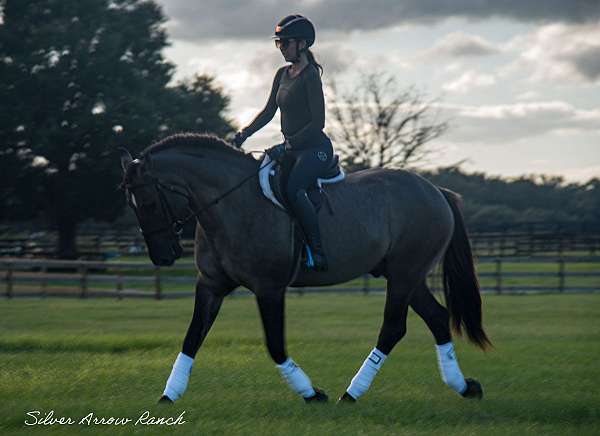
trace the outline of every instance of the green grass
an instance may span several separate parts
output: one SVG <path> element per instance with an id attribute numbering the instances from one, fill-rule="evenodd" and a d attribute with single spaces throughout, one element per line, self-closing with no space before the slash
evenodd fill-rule
<path id="1" fill-rule="evenodd" d="M 456 340 L 458 357 L 465 375 L 481 380 L 486 394 L 482 402 L 462 399 L 442 384 L 437 371 L 432 339 L 422 320 L 410 313 L 407 335 L 389 357 L 368 393 L 356 404 L 346 408 L 331 404 L 307 406 L 285 386 L 267 355 L 254 299 L 243 297 L 227 298 L 217 322 L 199 354 L 190 384 L 184 398 L 169 408 L 155 406 L 187 328 L 193 306 L 193 299 L 170 301 L 24 299 L 0 300 L 0 434 L 278 434 L 457 434 L 514 435 L 529 434 L 600 434 L 600 295 L 533 295 L 529 296 L 484 296 L 485 326 L 496 348 L 486 354 L 463 342 Z M 344 295 L 326 294 L 287 298 L 288 352 L 313 379 L 314 384 L 326 390 L 333 399 L 342 393 L 376 340 L 384 302 L 383 295 Z M 93 411 L 97 416 L 137 418 L 145 409 L 160 417 L 175 416 L 185 411 L 186 424 L 176 427 L 125 427 L 79 426 L 25 427 L 26 412 L 55 410 L 55 417 L 66 416 L 78 419 Z"/>

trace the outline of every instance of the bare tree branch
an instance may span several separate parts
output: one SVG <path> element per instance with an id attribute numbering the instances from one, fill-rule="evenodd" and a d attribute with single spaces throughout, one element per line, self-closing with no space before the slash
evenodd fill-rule
<path id="1" fill-rule="evenodd" d="M 363 74 L 358 87 L 352 92 L 341 93 L 335 82 L 330 82 L 328 91 L 329 133 L 334 141 L 344 163 L 349 171 L 371 167 L 398 166 L 402 167 L 417 166 L 425 162 L 434 150 L 429 143 L 443 134 L 448 128 L 447 121 L 437 122 L 437 115 L 433 109 L 435 100 L 427 100 L 424 95 L 411 88 L 401 91 L 394 77 L 376 72 L 369 74 Z"/>

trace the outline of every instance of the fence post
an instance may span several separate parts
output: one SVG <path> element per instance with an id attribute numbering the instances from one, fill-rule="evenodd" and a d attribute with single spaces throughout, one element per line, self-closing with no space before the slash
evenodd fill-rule
<path id="1" fill-rule="evenodd" d="M 559 292 L 564 292 L 565 286 L 565 262 L 563 257 L 560 257 L 558 261 L 559 265 L 558 275 L 559 279 Z"/>
<path id="2" fill-rule="evenodd" d="M 161 298 L 161 284 L 160 267 L 156 266 L 155 269 L 155 299 L 160 300 Z"/>
<path id="3" fill-rule="evenodd" d="M 123 281 L 122 274 L 120 269 L 117 269 L 117 296 L 120 301 L 123 297 L 122 298 L 123 285 Z"/>
<path id="4" fill-rule="evenodd" d="M 12 298 L 13 294 L 13 272 L 12 267 L 10 263 L 7 264 L 6 286 L 6 297 L 8 298 Z"/>
<path id="5" fill-rule="evenodd" d="M 44 298 L 47 296 L 47 266 L 43 265 L 41 270 L 42 276 L 40 287 L 41 293 Z"/>
<path id="6" fill-rule="evenodd" d="M 528 255 L 530 256 L 534 255 L 534 224 L 530 223 L 528 226 L 528 237 L 529 241 Z"/>
<path id="7" fill-rule="evenodd" d="M 497 257 L 495 262 L 496 264 L 495 276 L 496 274 L 496 293 L 501 295 L 502 291 L 502 259 Z"/>
<path id="8" fill-rule="evenodd" d="M 565 240 L 566 236 L 559 234 L 559 241 L 558 250 L 558 254 L 561 260 L 562 260 L 565 247 Z"/>
<path id="9" fill-rule="evenodd" d="M 80 298 L 87 298 L 87 268 L 85 265 L 81 265 L 79 269 L 81 276 L 80 280 L 81 294 Z"/>
<path id="10" fill-rule="evenodd" d="M 368 274 L 364 274 L 363 277 L 363 292 L 365 295 L 369 293 L 370 290 L 369 285 L 369 276 Z"/>

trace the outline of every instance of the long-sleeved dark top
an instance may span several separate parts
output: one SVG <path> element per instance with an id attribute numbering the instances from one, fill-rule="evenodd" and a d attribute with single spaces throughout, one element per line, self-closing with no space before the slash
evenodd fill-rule
<path id="1" fill-rule="evenodd" d="M 325 118 L 325 109 L 322 85 L 318 69 L 310 63 L 301 71 L 299 75 L 293 78 L 289 77 L 289 66 L 281 67 L 276 73 L 268 100 L 265 106 L 249 125 L 242 129 L 246 135 L 250 136 L 263 127 L 273 118 L 278 107 L 281 113 L 281 131 L 293 149 L 302 149 L 311 147 L 311 142 L 324 130 Z"/>

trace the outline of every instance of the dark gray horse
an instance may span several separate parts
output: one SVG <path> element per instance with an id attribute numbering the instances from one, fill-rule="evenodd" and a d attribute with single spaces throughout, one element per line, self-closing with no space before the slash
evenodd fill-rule
<path id="1" fill-rule="evenodd" d="M 435 337 L 440 372 L 444 382 L 463 396 L 481 398 L 483 390 L 477 381 L 463 378 L 453 349 L 449 324 L 459 333 L 464 330 L 472 342 L 484 349 L 490 343 L 482 327 L 481 300 L 471 252 L 456 194 L 438 188 L 419 176 L 402 170 L 374 169 L 350 174 L 343 183 L 326 187 L 334 215 L 321 210 L 319 220 L 329 264 L 329 272 L 308 271 L 300 267 L 300 245 L 295 242 L 293 220 L 262 195 L 255 176 L 259 168 L 258 160 L 213 136 L 178 133 L 149 147 L 134 161 L 127 152 L 122 158 L 125 186 L 130 205 L 136 212 L 153 264 L 169 266 L 182 254 L 178 231 L 186 219 L 197 218 L 195 253 L 198 274 L 194 313 L 182 349 L 175 362 L 161 401 L 176 401 L 186 389 L 195 356 L 215 320 L 224 297 L 239 286 L 245 286 L 255 294 L 264 328 L 268 351 L 289 386 L 307 401 L 327 401 L 326 393 L 313 387 L 308 376 L 286 354 L 284 332 L 284 299 L 287 286 L 329 285 L 348 281 L 369 272 L 387 278 L 387 293 L 383 322 L 376 347 L 371 351 L 340 400 L 352 402 L 365 393 L 389 353 L 406 332 L 407 309 L 410 305 L 426 323 Z M 444 288 L 448 310 L 438 303 L 426 285 L 426 275 L 439 261 L 443 261 Z"/>

